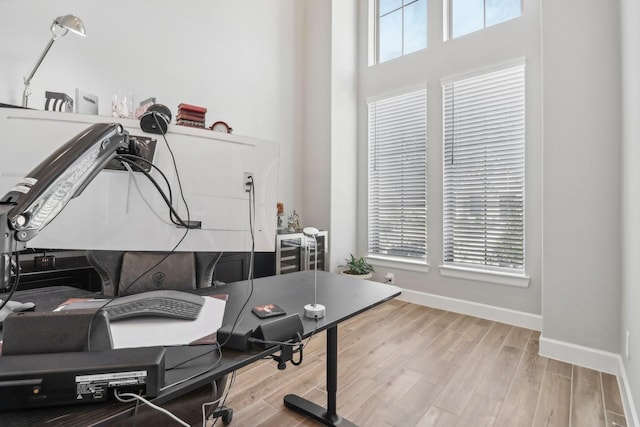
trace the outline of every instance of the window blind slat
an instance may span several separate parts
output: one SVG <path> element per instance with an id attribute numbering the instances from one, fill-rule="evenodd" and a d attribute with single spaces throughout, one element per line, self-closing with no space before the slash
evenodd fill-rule
<path id="1" fill-rule="evenodd" d="M 524 270 L 524 147 L 525 140 L 524 65 L 445 84 L 443 88 L 444 108 L 443 113 L 444 147 L 443 154 L 444 176 L 443 191 L 444 259 L 445 263 L 468 264 Z"/>

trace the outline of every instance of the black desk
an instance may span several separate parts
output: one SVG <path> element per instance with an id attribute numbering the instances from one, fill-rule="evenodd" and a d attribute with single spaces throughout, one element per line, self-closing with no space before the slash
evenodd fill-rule
<path id="1" fill-rule="evenodd" d="M 327 408 L 322 408 L 297 396 L 287 395 L 284 402 L 287 407 L 305 414 L 327 425 L 353 425 L 336 414 L 337 370 L 337 328 L 339 323 L 399 295 L 399 288 L 375 282 L 363 281 L 335 274 L 318 271 L 318 303 L 326 305 L 326 317 L 317 321 L 303 318 L 304 336 L 308 337 L 317 327 L 318 331 L 327 330 Z M 231 283 L 221 287 L 201 289 L 196 291 L 201 294 L 224 293 L 229 295 L 225 313 L 225 324 L 232 323 L 242 309 L 238 325 L 243 328 L 255 328 L 262 322 L 274 319 L 260 320 L 250 312 L 251 307 L 268 303 L 277 303 L 288 313 L 303 312 L 303 305 L 313 303 L 314 271 L 305 271 L 289 274 L 255 279 L 251 298 L 244 308 L 242 306 L 251 292 L 250 281 Z M 276 347 L 264 350 L 255 348 L 248 352 L 225 350 L 219 363 L 205 373 L 205 368 L 215 365 L 218 355 L 213 346 L 167 347 L 165 384 L 182 383 L 163 390 L 152 402 L 161 405 L 187 393 L 193 392 L 212 381 L 278 351 Z M 125 420 L 133 414 L 134 405 L 114 402 L 10 411 L 0 413 L 3 426 L 20 425 L 107 425 L 119 420 Z M 38 295 L 40 309 L 49 309 L 68 298 L 73 291 L 50 288 L 52 298 L 46 298 L 46 291 L 40 288 Z M 27 291 L 23 294 L 17 293 L 14 299 L 24 302 L 31 291 Z M 79 296 L 85 296 L 87 291 L 77 290 Z M 174 369 L 170 369 L 187 360 L 191 361 Z M 33 301 L 37 296 L 32 293 Z"/>

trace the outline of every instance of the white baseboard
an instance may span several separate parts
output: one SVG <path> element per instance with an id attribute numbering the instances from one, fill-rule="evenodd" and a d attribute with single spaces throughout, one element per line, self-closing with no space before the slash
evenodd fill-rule
<path id="1" fill-rule="evenodd" d="M 542 335 L 539 342 L 539 354 L 543 356 L 600 371 L 616 375 L 620 375 L 620 365 L 619 354 L 600 350 L 549 338 Z"/>
<path id="2" fill-rule="evenodd" d="M 609 373 L 617 376 L 619 380 L 619 387 L 628 427 L 640 427 L 640 423 L 638 419 L 638 415 L 634 404 L 628 379 L 622 358 L 620 354 L 600 350 L 540 336 L 540 355 L 596 370 Z"/>
<path id="3" fill-rule="evenodd" d="M 440 309 L 473 316 L 530 329 L 540 331 L 542 327 L 542 319 L 540 315 L 533 314 L 479 303 L 417 291 L 402 289 L 402 293 L 397 299 Z"/>

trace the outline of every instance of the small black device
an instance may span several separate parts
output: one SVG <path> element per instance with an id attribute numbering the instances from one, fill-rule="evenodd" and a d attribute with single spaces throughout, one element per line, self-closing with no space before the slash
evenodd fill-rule
<path id="1" fill-rule="evenodd" d="M 240 325 L 228 324 L 230 325 L 223 325 L 217 332 L 217 341 L 223 348 L 241 351 L 247 351 L 250 345 L 249 340 L 253 333 L 253 329 L 249 329 Z"/>
<path id="2" fill-rule="evenodd" d="M 296 313 L 264 323 L 258 326 L 253 334 L 254 340 L 251 341 L 263 348 L 271 347 L 277 342 L 287 342 L 302 335 L 304 331 L 301 316 L 297 313 Z"/>
<path id="3" fill-rule="evenodd" d="M 13 355 L 109 350 L 113 347 L 108 318 L 105 313 L 94 308 L 69 311 L 48 311 L 22 312 L 10 314 L 4 321 L 3 332 L 2 363 L 4 363 L 4 356 Z"/>
<path id="4" fill-rule="evenodd" d="M 3 355 L 0 367 L 0 410 L 101 402 L 107 401 L 115 391 L 141 393 L 149 397 L 156 397 L 164 383 L 165 361 L 165 349 L 161 347 L 143 347 L 91 352 L 76 352 L 14 355 L 7 356 Z"/>
<path id="5" fill-rule="evenodd" d="M 161 134 L 163 135 L 167 133 L 168 127 L 172 117 L 169 108 L 161 104 L 152 104 L 142 116 L 140 120 L 140 127 L 145 132 L 155 134 Z"/>

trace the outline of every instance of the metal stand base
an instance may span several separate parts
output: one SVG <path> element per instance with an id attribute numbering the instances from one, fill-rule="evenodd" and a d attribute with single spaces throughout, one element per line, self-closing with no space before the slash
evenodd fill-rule
<path id="1" fill-rule="evenodd" d="M 338 374 L 337 361 L 338 334 L 337 325 L 327 329 L 326 355 L 327 403 L 326 409 L 299 396 L 291 394 L 284 396 L 284 403 L 286 407 L 303 415 L 310 417 L 320 423 L 327 426 L 332 426 L 355 427 L 356 425 L 338 415 L 336 410 L 337 406 L 337 372 Z"/>
<path id="2" fill-rule="evenodd" d="M 284 397 L 284 403 L 286 407 L 309 417 L 326 426 L 357 427 L 356 425 L 336 414 L 330 415 L 326 409 L 297 395 L 289 394 Z"/>
<path id="3" fill-rule="evenodd" d="M 308 318 L 315 319 L 320 319 L 324 317 L 325 315 L 325 306 L 320 304 L 308 304 L 304 306 L 304 316 Z"/>

